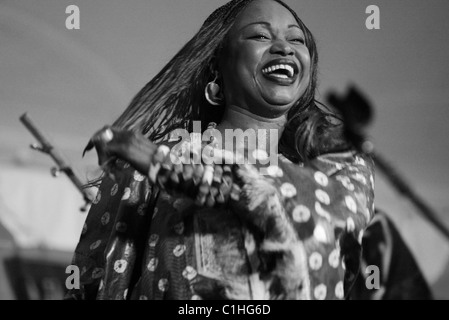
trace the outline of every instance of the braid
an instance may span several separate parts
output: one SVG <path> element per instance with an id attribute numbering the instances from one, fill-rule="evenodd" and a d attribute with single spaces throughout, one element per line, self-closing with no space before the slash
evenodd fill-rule
<path id="1" fill-rule="evenodd" d="M 135 131 L 139 131 L 154 141 L 160 141 L 168 134 L 175 129 L 180 128 L 188 129 L 193 120 L 204 120 L 208 117 L 204 107 L 208 107 L 203 94 L 204 88 L 212 76 L 210 65 L 224 41 L 226 35 L 233 24 L 236 17 L 252 0 L 233 0 L 214 11 L 207 19 L 198 32 L 152 80 L 143 87 L 133 99 L 123 114 L 115 121 L 114 126 Z"/>
<path id="2" fill-rule="evenodd" d="M 203 123 L 220 122 L 224 111 L 224 107 L 214 107 L 214 112 L 210 111 L 210 106 L 204 96 L 204 89 L 207 83 L 214 78 L 213 69 L 213 63 L 220 54 L 226 41 L 226 37 L 236 18 L 253 0 L 232 0 L 214 11 L 205 21 L 197 33 L 152 80 L 145 85 L 132 100 L 128 107 L 113 125 L 119 128 L 140 132 L 154 142 L 160 142 L 171 132 L 176 129 L 183 128 L 191 131 L 192 122 L 197 120 Z M 291 12 L 304 32 L 306 42 L 311 58 L 311 80 L 306 91 L 288 114 L 288 121 L 279 145 L 281 152 L 293 161 L 302 161 L 319 154 L 323 151 L 323 141 L 319 134 L 326 130 L 328 123 L 325 118 L 335 116 L 330 112 L 323 112 L 315 103 L 315 93 L 317 82 L 317 72 L 318 56 L 315 41 L 311 33 L 293 10 L 280 0 L 274 0 L 282 5 Z"/>

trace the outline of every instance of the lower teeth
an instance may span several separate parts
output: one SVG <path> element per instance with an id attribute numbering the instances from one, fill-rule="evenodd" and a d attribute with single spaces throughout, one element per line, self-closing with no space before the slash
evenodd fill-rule
<path id="1" fill-rule="evenodd" d="M 281 74 L 271 74 L 271 76 L 272 76 L 283 79 L 288 79 L 288 76 Z"/>

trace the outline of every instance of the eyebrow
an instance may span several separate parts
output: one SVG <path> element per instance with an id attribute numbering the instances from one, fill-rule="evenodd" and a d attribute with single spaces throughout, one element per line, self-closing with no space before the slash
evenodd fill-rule
<path id="1" fill-rule="evenodd" d="M 267 25 L 265 26 L 271 27 L 271 23 L 264 21 L 258 21 L 247 24 L 240 29 L 241 30 L 242 30 L 252 25 Z M 288 25 L 288 28 L 298 28 L 301 32 L 302 30 L 299 26 L 295 24 L 290 24 L 292 25 Z"/>

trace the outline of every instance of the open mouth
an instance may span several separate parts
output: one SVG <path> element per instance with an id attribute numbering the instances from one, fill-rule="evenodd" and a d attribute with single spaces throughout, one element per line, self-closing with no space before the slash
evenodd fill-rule
<path id="1" fill-rule="evenodd" d="M 289 60 L 283 59 L 278 59 L 270 62 L 266 65 L 262 70 L 263 75 L 270 79 L 277 80 L 291 80 L 288 82 L 293 82 L 296 78 L 299 72 L 298 66 L 293 62 Z"/>

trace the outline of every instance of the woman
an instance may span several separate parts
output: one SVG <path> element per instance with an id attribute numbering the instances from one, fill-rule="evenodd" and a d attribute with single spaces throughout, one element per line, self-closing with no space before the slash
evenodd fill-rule
<path id="1" fill-rule="evenodd" d="M 233 0 L 212 13 L 198 32 L 155 78 L 140 91 L 120 118 L 110 127 L 105 127 L 93 136 L 87 149 L 96 148 L 100 163 L 109 175 L 104 175 L 94 204 L 87 218 L 73 261 L 81 270 L 81 288 L 70 292 L 67 298 L 86 299 L 342 299 L 348 295 L 358 269 L 359 252 L 352 244 L 360 242 L 373 211 L 373 163 L 364 155 L 353 152 L 342 139 L 336 116 L 315 102 L 317 51 L 312 35 L 293 10 L 279 0 Z M 207 137 L 213 137 L 198 150 L 181 129 L 193 132 L 196 121 L 209 124 Z M 257 130 L 257 144 L 251 139 L 236 148 L 223 148 L 231 132 L 247 132 L 248 128 Z M 274 157 L 263 150 L 275 150 Z"/>

